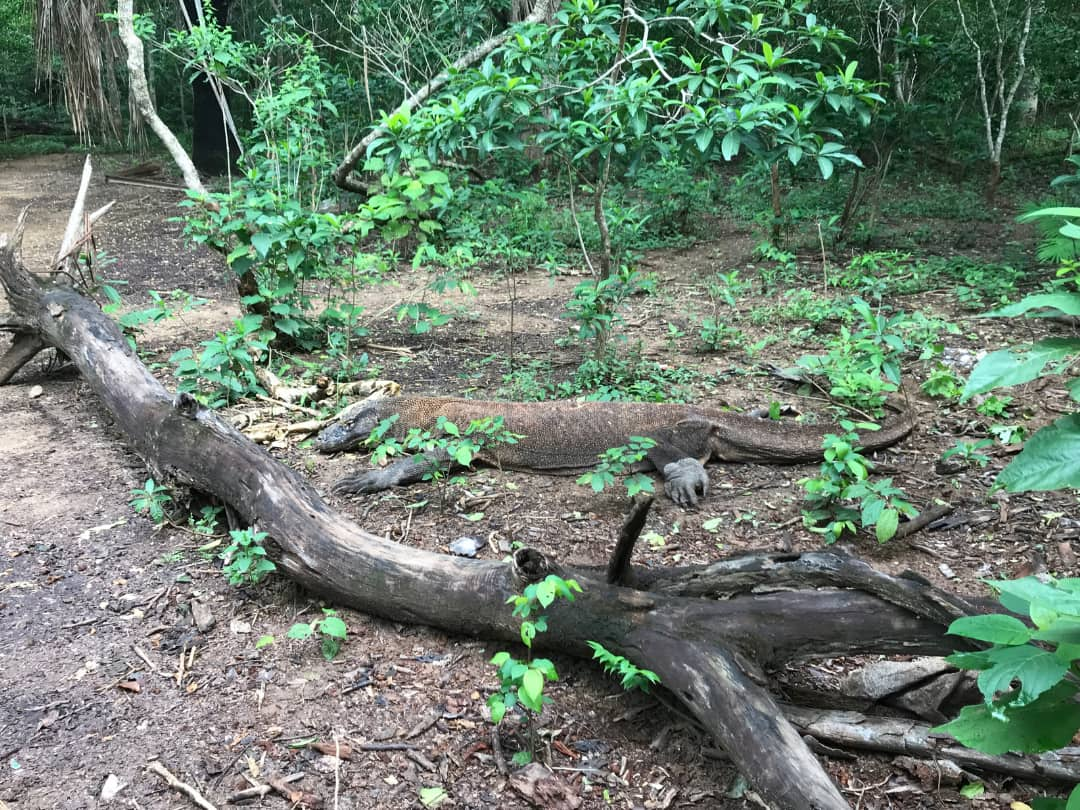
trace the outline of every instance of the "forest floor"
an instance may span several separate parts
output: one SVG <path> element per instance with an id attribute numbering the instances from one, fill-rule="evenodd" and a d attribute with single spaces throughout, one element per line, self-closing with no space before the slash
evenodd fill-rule
<path id="1" fill-rule="evenodd" d="M 324 661 L 315 642 L 286 639 L 290 625 L 320 616 L 318 600 L 278 577 L 262 587 L 230 589 L 217 562 L 197 550 L 206 541 L 179 527 L 157 528 L 128 504 L 149 475 L 82 379 L 37 361 L 0 390 L 0 801 L 12 810 L 98 808 L 103 787 L 122 786 L 108 807 L 181 808 L 191 805 L 145 768 L 153 757 L 220 806 L 252 778 L 305 773 L 294 786 L 337 808 L 419 808 L 422 787 L 446 788 L 444 808 L 530 807 L 496 766 L 485 702 L 497 682 L 489 660 L 500 646 L 341 610 L 350 635 L 334 662 Z M 920 508 L 942 497 L 954 505 L 955 526 L 882 545 L 864 535 L 841 545 L 891 574 L 909 570 L 961 594 L 985 593 L 979 580 L 1074 570 L 1080 526 L 1073 494 L 989 495 L 990 483 L 1012 454 L 1000 446 L 989 449 L 990 464 L 940 475 L 934 462 L 959 439 L 984 437 L 990 421 L 970 407 L 932 401 L 918 389 L 931 366 L 913 361 L 905 367 L 905 394 L 920 416 L 914 435 L 875 458 Z M 567 657 L 556 660 L 560 675 L 541 723 L 546 761 L 586 808 L 747 807 L 730 764 L 662 695 L 627 694 L 589 663 Z M 477 297 L 457 299 L 458 319 L 426 336 L 411 335 L 393 316 L 398 301 L 420 299 L 427 276 L 408 272 L 364 294 L 372 364 L 411 393 L 498 397 L 512 336 L 517 367 L 536 369 L 533 377 L 517 375 L 517 390 L 572 375 L 582 348 L 555 345 L 568 332 L 562 306 L 584 274 L 534 269 L 518 275 L 512 335 L 507 284 L 476 274 Z M 610 489 L 598 495 L 569 479 L 479 469 L 461 485 L 426 484 L 377 496 L 329 500 L 372 532 L 414 547 L 442 551 L 462 535 L 486 541 L 479 555 L 497 560 L 519 541 L 570 563 L 605 563 L 626 511 L 625 497 Z M 711 239 L 684 248 L 649 251 L 641 267 L 658 278 L 658 294 L 632 299 L 623 331 L 646 359 L 689 372 L 687 385 L 697 396 L 743 409 L 776 401 L 824 414 L 824 405 L 760 370 L 815 350 L 798 324 L 749 315 L 777 298 L 750 289 L 729 314 L 745 333 L 727 352 L 700 352 L 692 315 L 712 312 L 701 280 L 736 267 L 751 281 L 754 241 L 746 229 L 720 223 Z M 145 306 L 150 290 L 184 289 L 210 302 L 149 329 L 139 342 L 146 361 L 172 387 L 167 357 L 226 328 L 239 313 L 219 257 L 184 242 L 173 192 L 104 184 L 99 163 L 88 206 L 119 201 L 97 232 L 97 246 L 116 260 L 101 273 L 125 281 L 125 303 Z M 650 566 L 697 563 L 749 550 L 812 550 L 823 543 L 801 525 L 802 479 L 816 466 L 711 465 L 712 495 L 691 512 L 658 498 L 635 561 Z M 1000 807 L 1039 794 L 1039 788 L 987 775 L 982 798 L 963 798 L 957 785 L 927 784 L 882 755 L 824 761 L 854 808 Z M 61 236 L 82 163 L 65 154 L 0 163 L 0 231 L 10 229 L 21 206 L 33 202 L 23 253 L 31 269 L 44 267 Z M 897 301 L 899 307 L 931 311 L 960 325 L 960 334 L 944 336 L 949 349 L 975 352 L 1063 326 L 1046 323 L 1007 324 L 969 318 L 946 286 Z M 1003 215 L 998 223 L 921 222 L 941 254 L 961 243 L 981 258 L 995 257 Z M 369 462 L 351 453 L 326 458 L 296 443 L 270 448 L 325 492 L 334 478 Z M 1031 430 L 1055 418 L 1068 403 L 1059 382 L 1013 391 L 1012 418 Z M 803 664 L 799 678 L 831 684 L 851 661 Z M 196 635 L 190 616 L 195 601 L 211 611 L 214 627 Z M 350 745 L 351 759 L 339 760 L 311 742 Z M 810 278 L 821 279 L 820 256 L 798 256 Z M 745 348 L 770 335 L 779 339 L 748 359 Z M 286 799 L 273 795 L 246 806 L 287 807 Z M 519 742 L 507 731 L 502 738 L 508 756 Z M 269 634 L 276 643 L 255 648 Z"/>

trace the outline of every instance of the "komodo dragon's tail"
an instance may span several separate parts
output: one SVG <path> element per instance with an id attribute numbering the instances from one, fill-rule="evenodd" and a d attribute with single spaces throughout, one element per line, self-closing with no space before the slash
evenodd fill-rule
<path id="1" fill-rule="evenodd" d="M 797 463 L 822 459 L 822 444 L 826 434 L 838 434 L 843 430 L 837 425 L 804 425 L 728 413 L 723 420 L 719 420 L 710 439 L 713 460 L 734 462 Z M 878 431 L 856 430 L 860 437 L 859 446 L 865 450 L 875 450 L 895 444 L 911 432 L 916 423 L 915 413 L 909 409 L 900 412 L 886 421 Z"/>

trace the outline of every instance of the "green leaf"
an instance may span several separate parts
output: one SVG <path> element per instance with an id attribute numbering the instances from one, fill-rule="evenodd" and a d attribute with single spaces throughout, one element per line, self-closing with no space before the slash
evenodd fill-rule
<path id="1" fill-rule="evenodd" d="M 1009 691 L 1014 680 L 1021 681 L 1020 690 L 1012 702 L 1015 706 L 1029 704 L 1060 682 L 1069 668 L 1067 663 L 1063 662 L 1052 653 L 1034 646 L 1025 645 L 991 650 L 987 653 L 993 662 L 993 666 L 978 675 L 978 686 L 988 702 L 997 694 Z"/>
<path id="2" fill-rule="evenodd" d="M 262 635 L 257 641 L 254 648 L 258 649 L 275 643 L 275 639 L 273 635 Z"/>
<path id="3" fill-rule="evenodd" d="M 339 639 L 346 639 L 347 627 L 344 621 L 338 617 L 334 616 L 326 616 L 321 623 L 321 629 L 324 634 Z"/>
<path id="4" fill-rule="evenodd" d="M 962 394 L 962 400 L 998 387 L 1015 385 L 1028 382 L 1040 376 L 1048 363 L 1064 360 L 1080 351 L 1080 339 L 1050 338 L 1038 342 L 1030 346 L 1016 347 L 996 351 L 981 359 L 973 370 Z"/>
<path id="5" fill-rule="evenodd" d="M 946 657 L 946 661 L 950 664 L 960 669 L 981 670 L 989 668 L 992 664 L 989 658 L 985 653 L 979 652 L 974 653 L 955 653 Z"/>
<path id="6" fill-rule="evenodd" d="M 449 798 L 448 794 L 444 788 L 440 787 L 424 787 L 419 790 L 419 798 L 424 807 L 433 808 L 437 807 Z"/>
<path id="7" fill-rule="evenodd" d="M 1080 705 L 1074 702 L 1075 690 L 1071 685 L 1063 683 L 1043 694 L 1037 701 L 1025 706 L 1007 708 L 1002 718 L 994 717 L 986 704 L 965 707 L 957 718 L 947 724 L 931 729 L 933 733 L 949 734 L 968 747 L 994 755 L 999 755 L 1011 751 L 1034 753 L 1056 749 L 1068 745 L 1080 724 Z"/>
<path id="8" fill-rule="evenodd" d="M 505 715 L 506 709 L 506 705 L 501 695 L 497 694 L 493 694 L 489 698 L 487 703 L 491 712 L 491 716 L 492 722 L 496 725 L 500 723 Z"/>
<path id="9" fill-rule="evenodd" d="M 449 182 L 448 174 L 439 170 L 428 170 L 421 173 L 418 177 L 419 182 L 426 186 L 443 185 Z"/>
<path id="10" fill-rule="evenodd" d="M 1057 292 L 1052 293 L 1029 295 L 1019 301 L 1005 306 L 987 313 L 982 317 L 1014 317 L 1025 314 L 1033 310 L 1043 309 L 1056 310 L 1045 314 L 1054 315 L 1059 312 L 1066 315 L 1080 316 L 1080 293 Z"/>
<path id="11" fill-rule="evenodd" d="M 265 258 L 273 244 L 273 240 L 270 235 L 264 232 L 257 232 L 251 236 L 251 243 L 261 258 Z"/>
<path id="12" fill-rule="evenodd" d="M 539 703 L 542 697 L 545 678 L 542 672 L 535 668 L 529 668 L 524 674 L 522 678 L 522 692 L 526 700 L 522 701 L 531 706 Z"/>
<path id="13" fill-rule="evenodd" d="M 834 165 L 832 160 L 826 157 L 819 155 L 817 158 L 817 162 L 823 179 L 827 180 L 832 176 L 834 169 Z"/>
<path id="14" fill-rule="evenodd" d="M 985 786 L 979 782 L 974 782 L 963 786 L 959 791 L 961 796 L 971 799 L 982 796 L 985 792 Z"/>
<path id="15" fill-rule="evenodd" d="M 1080 487 L 1080 413 L 1074 413 L 1060 418 L 1052 424 L 1037 431 L 1025 444 L 1023 449 L 997 477 L 996 484 L 1013 492 L 1040 491 Z"/>
<path id="16" fill-rule="evenodd" d="M 1052 208 L 1041 209 L 1018 216 L 1017 221 L 1024 222 L 1037 218 L 1050 216 L 1073 217 L 1080 217 L 1080 208 L 1072 207 L 1050 207 Z"/>
<path id="17" fill-rule="evenodd" d="M 1045 641 L 1061 645 L 1080 645 L 1080 620 L 1069 616 L 1059 616 L 1056 620 L 1033 634 L 1033 638 L 1040 641 Z M 1060 658 L 1062 650 L 1059 649 L 1058 653 Z"/>
<path id="18" fill-rule="evenodd" d="M 313 631 L 312 625 L 305 623 L 294 623 L 287 633 L 287 638 L 298 639 L 305 639 L 310 637 Z"/>
<path id="19" fill-rule="evenodd" d="M 721 145 L 721 151 L 725 161 L 730 161 L 739 151 L 741 143 L 741 139 L 738 130 L 731 130 L 725 136 Z"/>
<path id="20" fill-rule="evenodd" d="M 705 153 L 713 140 L 714 132 L 711 127 L 706 127 L 697 131 L 694 137 L 694 140 L 700 152 Z"/>
<path id="21" fill-rule="evenodd" d="M 884 543 L 891 539 L 896 533 L 899 523 L 899 513 L 897 509 L 893 508 L 888 508 L 883 510 L 875 526 L 875 531 L 877 539 L 879 543 Z"/>
<path id="22" fill-rule="evenodd" d="M 1015 580 L 991 581 L 987 583 L 1001 594 L 1000 601 L 1011 611 L 1021 613 L 1029 612 L 1031 604 L 1037 604 L 1064 613 L 1080 615 L 1080 596 L 1058 581 L 1058 587 L 1042 582 L 1033 575 Z"/>
<path id="23" fill-rule="evenodd" d="M 1001 614 L 990 614 L 980 616 L 962 617 L 952 622 L 947 630 L 949 634 L 962 636 L 995 644 L 1008 645 L 1026 644 L 1030 640 L 1031 632 L 1018 618 Z"/>
<path id="24" fill-rule="evenodd" d="M 536 598 L 543 608 L 548 608 L 553 602 L 556 595 L 556 589 L 554 584 L 548 578 L 537 584 L 536 591 Z"/>

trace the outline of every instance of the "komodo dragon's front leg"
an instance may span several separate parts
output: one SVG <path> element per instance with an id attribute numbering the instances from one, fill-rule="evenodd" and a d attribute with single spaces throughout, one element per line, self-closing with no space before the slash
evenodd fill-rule
<path id="1" fill-rule="evenodd" d="M 395 486 L 406 486 L 420 481 L 439 470 L 448 468 L 458 468 L 447 452 L 439 447 L 425 453 L 401 458 L 384 468 L 368 470 L 347 475 L 337 480 L 332 484 L 331 489 L 335 494 L 368 494 L 380 492 Z"/>
<path id="2" fill-rule="evenodd" d="M 650 465 L 663 475 L 665 492 L 670 499 L 683 508 L 696 506 L 699 498 L 707 497 L 709 492 L 709 477 L 704 465 L 709 456 L 708 439 L 712 424 L 703 419 L 686 419 L 677 423 L 673 428 L 662 430 L 648 436 L 656 443 L 647 453 L 647 459 Z"/>

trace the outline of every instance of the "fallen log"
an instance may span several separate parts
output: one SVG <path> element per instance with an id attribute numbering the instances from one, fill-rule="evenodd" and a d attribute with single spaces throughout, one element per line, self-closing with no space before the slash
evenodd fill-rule
<path id="1" fill-rule="evenodd" d="M 995 756 L 961 746 L 950 738 L 931 736 L 929 725 L 917 721 L 887 717 L 874 717 L 851 711 L 824 711 L 784 705 L 783 709 L 786 717 L 805 733 L 821 741 L 846 748 L 913 756 L 923 760 L 947 760 L 965 768 L 994 771 L 1027 781 L 1059 782 L 1068 785 L 1076 784 L 1080 768 L 1080 747 L 1070 747 L 1038 755 L 1024 755 L 1008 754 Z"/>
<path id="2" fill-rule="evenodd" d="M 765 668 L 808 658 L 860 653 L 942 654 L 957 644 L 943 636 L 943 622 L 966 612 L 965 603 L 915 579 L 893 578 L 840 555 L 755 555 L 710 566 L 655 573 L 636 571 L 624 560 L 614 567 L 612 584 L 606 570 L 568 569 L 532 549 L 518 550 L 510 563 L 456 558 L 400 546 L 373 535 L 333 511 L 301 475 L 278 462 L 188 395 L 171 396 L 141 363 L 117 327 L 94 302 L 72 288 L 69 275 L 38 279 L 24 267 L 19 250 L 27 211 L 22 212 L 11 237 L 0 236 L 0 280 L 11 309 L 12 328 L 21 337 L 0 362 L 13 375 L 38 345 L 55 347 L 70 357 L 157 479 L 170 479 L 219 498 L 244 520 L 271 535 L 267 545 L 280 571 L 314 592 L 373 615 L 513 643 L 519 628 L 504 604 L 509 596 L 552 572 L 577 578 L 585 590 L 573 604 L 556 603 L 547 611 L 549 630 L 537 641 L 564 653 L 588 656 L 590 639 L 658 674 L 665 686 L 713 736 L 771 806 L 783 810 L 838 810 L 849 806 L 766 688 Z M 71 217 L 81 219 L 85 186 Z M 621 545 L 628 556 L 633 536 Z"/>

